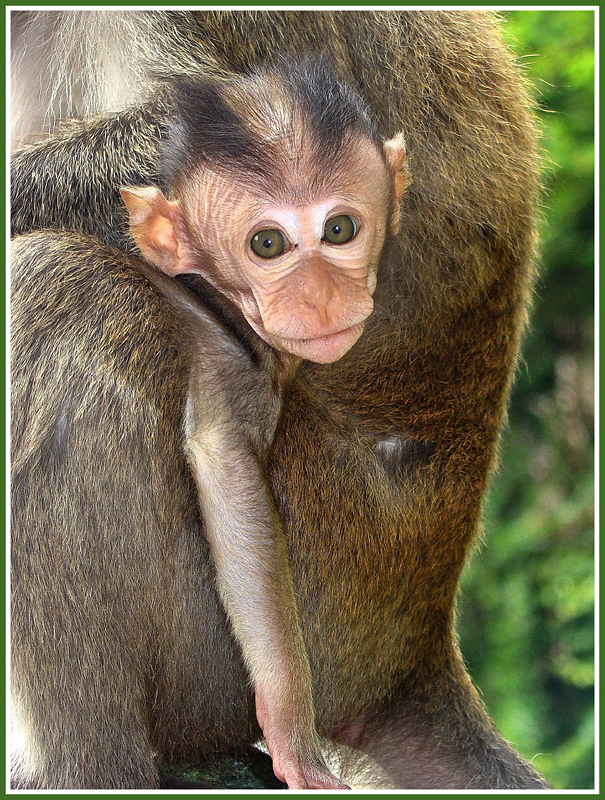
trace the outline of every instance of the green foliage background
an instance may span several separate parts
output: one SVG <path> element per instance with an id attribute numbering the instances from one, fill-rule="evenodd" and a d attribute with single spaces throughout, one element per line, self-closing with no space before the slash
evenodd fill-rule
<path id="1" fill-rule="evenodd" d="M 502 14 L 505 37 L 520 59 L 533 86 L 542 129 L 545 160 L 539 279 L 536 286 L 531 326 L 527 333 L 507 426 L 500 449 L 501 462 L 485 507 L 485 543 L 466 570 L 459 608 L 461 647 L 471 672 L 499 729 L 529 760 L 539 754 L 534 763 L 556 788 L 592 788 L 594 779 L 593 646 L 593 418 L 594 272 L 593 261 L 594 129 L 594 14 L 590 10 L 514 10 Z"/>

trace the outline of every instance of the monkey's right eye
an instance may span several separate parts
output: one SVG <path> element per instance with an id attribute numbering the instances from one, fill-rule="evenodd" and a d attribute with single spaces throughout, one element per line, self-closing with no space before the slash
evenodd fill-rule
<path id="1" fill-rule="evenodd" d="M 282 233 L 276 229 L 261 230 L 251 238 L 250 245 L 254 253 L 260 257 L 266 259 L 273 259 L 283 254 L 286 250 L 286 241 Z"/>

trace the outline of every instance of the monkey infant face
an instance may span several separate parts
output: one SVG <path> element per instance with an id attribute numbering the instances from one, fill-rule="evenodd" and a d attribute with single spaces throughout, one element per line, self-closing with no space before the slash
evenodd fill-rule
<path id="1" fill-rule="evenodd" d="M 318 363 L 330 363 L 342 357 L 355 344 L 372 309 L 378 264 L 388 230 L 397 231 L 399 185 L 396 167 L 402 168 L 403 141 L 393 157 L 392 142 L 385 149 L 386 161 L 371 143 L 360 141 L 350 162 L 356 166 L 327 181 L 309 180 L 308 175 L 293 175 L 291 185 L 271 193 L 261 184 L 209 169 L 200 170 L 179 201 L 167 201 L 157 188 L 121 191 L 130 212 L 132 233 L 145 257 L 168 274 L 199 273 L 239 307 L 251 327 L 272 347 Z"/>

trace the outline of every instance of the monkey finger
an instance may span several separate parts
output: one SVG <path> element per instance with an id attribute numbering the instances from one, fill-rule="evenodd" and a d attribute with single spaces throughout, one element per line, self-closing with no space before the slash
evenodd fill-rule
<path id="1" fill-rule="evenodd" d="M 300 758 L 288 760 L 276 756 L 273 760 L 274 774 L 291 789 L 347 790 L 351 788 L 334 775 L 328 768 L 321 757 L 316 757 L 311 760 Z"/>
<path id="2" fill-rule="evenodd" d="M 293 770 L 284 770 L 281 780 L 287 784 L 288 789 L 297 790 L 350 790 L 349 786 L 341 781 L 328 770 L 321 773 L 306 771 L 300 768 Z"/>

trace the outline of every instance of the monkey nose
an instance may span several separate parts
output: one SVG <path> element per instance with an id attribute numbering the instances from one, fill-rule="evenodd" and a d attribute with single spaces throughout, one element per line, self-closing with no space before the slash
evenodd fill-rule
<path id="1" fill-rule="evenodd" d="M 317 296 L 301 298 L 301 315 L 314 319 L 322 328 L 328 328 L 333 315 L 329 311 L 328 306 L 332 300 L 332 296 Z"/>

